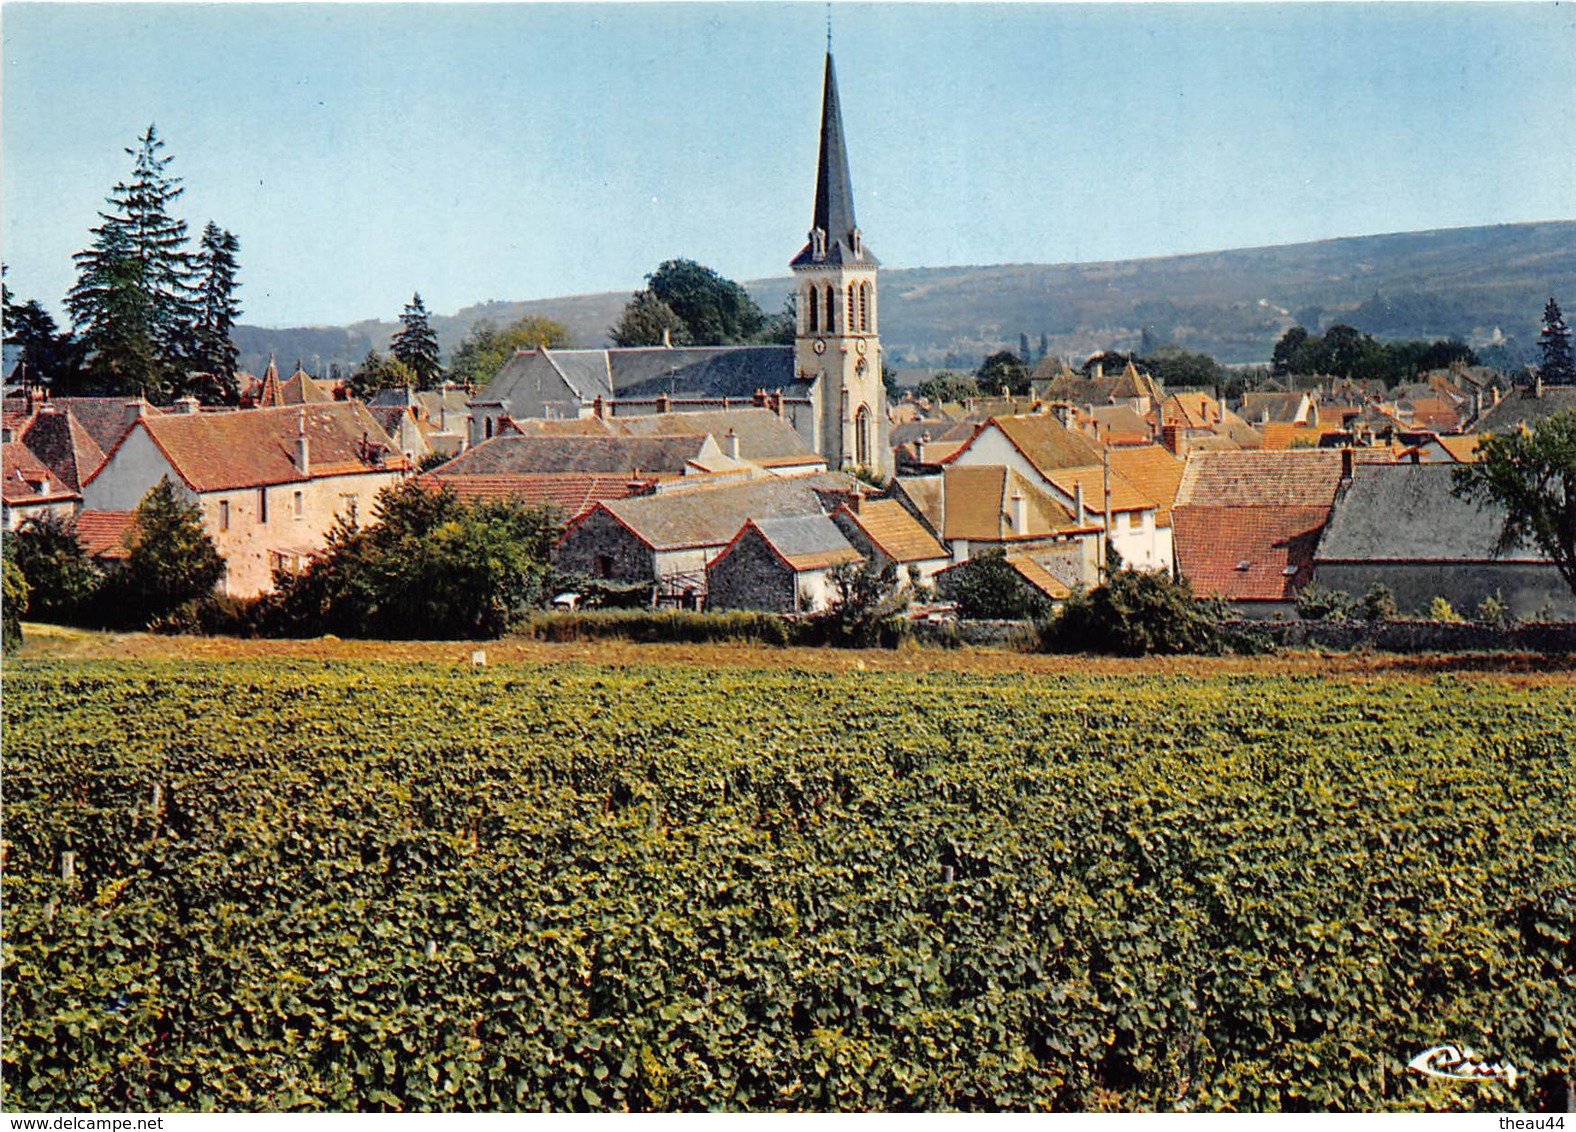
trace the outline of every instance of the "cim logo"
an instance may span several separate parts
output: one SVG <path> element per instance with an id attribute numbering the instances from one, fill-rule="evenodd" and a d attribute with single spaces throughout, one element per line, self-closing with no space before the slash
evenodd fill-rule
<path id="1" fill-rule="evenodd" d="M 1519 1076 L 1515 1067 L 1507 1062 L 1488 1063 L 1470 1049 L 1461 1049 L 1453 1045 L 1441 1045 L 1426 1050 L 1408 1063 L 1408 1068 L 1427 1076 L 1456 1080 L 1480 1081 L 1485 1080 L 1504 1080 L 1513 1088 Z"/>

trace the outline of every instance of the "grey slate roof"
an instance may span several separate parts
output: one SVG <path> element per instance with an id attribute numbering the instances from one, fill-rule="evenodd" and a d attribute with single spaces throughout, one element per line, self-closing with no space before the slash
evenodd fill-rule
<path id="1" fill-rule="evenodd" d="M 1508 431 L 1523 423 L 1528 424 L 1562 412 L 1576 411 L 1576 386 L 1551 386 L 1545 386 L 1541 398 L 1534 397 L 1531 390 L 1525 388 L 1517 389 L 1491 410 L 1486 411 L 1470 430 L 1474 432 Z"/>
<path id="2" fill-rule="evenodd" d="M 685 487 L 652 495 L 605 502 L 600 504 L 655 549 L 724 545 L 732 539 L 748 519 L 827 513 L 853 489 L 853 478 L 837 472 L 788 478 L 773 477 L 725 486 Z"/>
<path id="3" fill-rule="evenodd" d="M 1536 551 L 1517 547 L 1498 557 L 1494 551 L 1505 512 L 1497 506 L 1480 507 L 1451 495 L 1452 464 L 1357 464 L 1351 483 L 1339 493 L 1316 556 L 1317 561 L 1394 561 L 1429 562 L 1543 561 Z"/>
<path id="4" fill-rule="evenodd" d="M 843 534 L 827 515 L 818 512 L 814 514 L 792 515 L 773 515 L 754 519 L 754 524 L 768 543 L 788 560 L 821 560 L 841 558 L 851 559 L 859 557 Z"/>
<path id="5" fill-rule="evenodd" d="M 705 435 L 669 437 L 566 436 L 528 436 L 510 435 L 495 437 L 473 447 L 441 468 L 442 475 L 485 475 L 537 473 L 590 473 L 594 474 L 683 473 L 687 462 L 699 456 L 709 440 Z"/>
<path id="6" fill-rule="evenodd" d="M 622 398 L 656 397 L 660 394 L 747 398 L 762 389 L 769 391 L 795 386 L 793 352 L 792 346 L 746 346 L 614 349 L 606 351 L 615 395 Z"/>
<path id="7" fill-rule="evenodd" d="M 726 451 L 725 436 L 731 429 L 738 438 L 740 458 L 749 461 L 775 463 L 819 460 L 818 455 L 806 445 L 795 430 L 769 409 L 751 407 L 736 409 L 681 412 L 614 418 L 613 424 L 630 436 L 673 436 L 710 433 Z"/>
<path id="8" fill-rule="evenodd" d="M 828 50 L 825 65 L 817 185 L 812 226 L 826 232 L 826 246 L 819 256 L 812 241 L 792 260 L 792 265 L 857 263 L 875 266 L 878 261 L 855 237 L 856 224 L 848 160 L 842 125 L 833 58 Z"/>
<path id="9" fill-rule="evenodd" d="M 660 347 L 596 350 L 543 350 L 517 353 L 474 400 L 475 404 L 508 404 L 523 390 L 534 389 L 542 376 L 541 366 L 562 378 L 580 400 L 589 404 L 595 397 L 649 399 L 660 395 L 747 398 L 759 390 L 785 390 L 796 386 L 792 346 L 724 346 L 720 347 Z"/>

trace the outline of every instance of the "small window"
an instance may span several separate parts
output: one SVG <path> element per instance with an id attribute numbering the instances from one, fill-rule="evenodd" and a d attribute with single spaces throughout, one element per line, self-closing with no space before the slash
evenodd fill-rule
<path id="1" fill-rule="evenodd" d="M 304 495 L 302 491 L 295 491 L 293 497 L 293 515 L 295 520 L 301 520 L 304 516 Z"/>
<path id="2" fill-rule="evenodd" d="M 229 531 L 230 519 L 230 505 L 228 500 L 219 500 L 218 519 L 219 531 Z"/>
<path id="3" fill-rule="evenodd" d="M 599 553 L 596 557 L 596 573 L 598 577 L 605 579 L 612 579 L 614 562 L 612 555 Z"/>
<path id="4" fill-rule="evenodd" d="M 267 489 L 264 487 L 259 487 L 257 494 L 257 520 L 259 524 L 265 524 L 268 520 L 268 508 Z"/>
<path id="5" fill-rule="evenodd" d="M 1140 529 L 1143 525 L 1143 520 L 1142 513 L 1138 511 L 1133 511 L 1128 513 L 1128 524 L 1130 529 Z"/>
<path id="6" fill-rule="evenodd" d="M 494 436 L 494 422 L 493 418 L 489 417 L 485 419 L 485 438 L 490 439 Z"/>
<path id="7" fill-rule="evenodd" d="M 1250 570 L 1252 566 L 1252 562 L 1248 560 L 1241 560 L 1236 563 L 1235 570 L 1239 572 L 1246 572 Z"/>

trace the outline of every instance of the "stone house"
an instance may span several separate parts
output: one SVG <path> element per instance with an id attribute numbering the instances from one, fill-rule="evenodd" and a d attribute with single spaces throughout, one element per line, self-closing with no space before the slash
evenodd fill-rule
<path id="1" fill-rule="evenodd" d="M 950 553 L 929 529 L 896 498 L 876 499 L 857 492 L 830 517 L 847 540 L 861 555 L 879 567 L 891 563 L 897 565 L 899 588 L 905 587 L 914 581 L 921 585 L 930 585 L 936 574 L 951 563 Z"/>
<path id="2" fill-rule="evenodd" d="M 647 582 L 657 587 L 658 600 L 694 606 L 704 600 L 708 586 L 706 568 L 750 519 L 828 514 L 855 490 L 855 481 L 847 475 L 827 473 L 793 478 L 765 477 L 740 483 L 690 483 L 680 480 L 657 484 L 652 494 L 598 502 L 572 522 L 555 549 L 554 562 L 562 570 L 629 584 Z"/>
<path id="3" fill-rule="evenodd" d="M 1464 501 L 1452 494 L 1453 466 L 1446 464 L 1357 464 L 1349 481 L 1341 487 L 1312 564 L 1313 576 L 1321 587 L 1359 596 L 1378 583 L 1390 588 L 1402 613 L 1426 613 L 1434 597 L 1444 597 L 1457 613 L 1468 616 L 1489 596 L 1503 601 L 1517 619 L 1576 618 L 1576 597 L 1553 563 L 1531 546 L 1497 549 L 1505 512 L 1501 507 Z"/>
<path id="4" fill-rule="evenodd" d="M 130 511 L 160 479 L 169 479 L 179 496 L 198 505 L 204 527 L 227 565 L 221 591 L 234 596 L 252 596 L 272 589 L 274 570 L 300 570 L 325 544 L 326 536 L 337 516 L 353 514 L 367 521 L 373 514 L 376 495 L 411 469 L 360 402 L 326 402 L 287 407 L 202 413 L 190 402 L 176 413 L 139 417 L 83 488 L 84 507 L 97 511 Z"/>
<path id="5" fill-rule="evenodd" d="M 829 608 L 837 594 L 829 576 L 835 566 L 863 562 L 863 558 L 826 514 L 789 515 L 747 520 L 736 536 L 705 566 L 708 586 L 706 604 L 709 609 L 746 609 L 795 614 L 819 612 Z"/>

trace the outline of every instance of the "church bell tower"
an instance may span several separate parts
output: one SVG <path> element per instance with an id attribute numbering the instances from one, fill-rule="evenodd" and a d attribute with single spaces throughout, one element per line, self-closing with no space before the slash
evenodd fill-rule
<path id="1" fill-rule="evenodd" d="M 814 215 L 809 241 L 792 261 L 797 311 L 794 369 L 800 379 L 813 384 L 816 405 L 818 449 L 832 469 L 862 468 L 887 473 L 887 415 L 878 332 L 877 281 L 878 260 L 865 246 L 856 221 L 832 55 L 827 51 Z"/>

